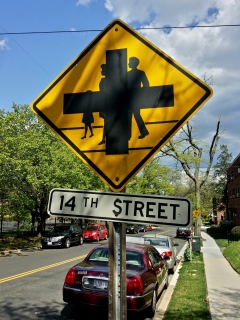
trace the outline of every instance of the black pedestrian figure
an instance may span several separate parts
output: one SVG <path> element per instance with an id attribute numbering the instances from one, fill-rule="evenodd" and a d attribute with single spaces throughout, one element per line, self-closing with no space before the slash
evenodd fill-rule
<path id="1" fill-rule="evenodd" d="M 149 87 L 149 82 L 146 76 L 144 71 L 137 69 L 137 67 L 139 64 L 139 59 L 135 57 L 130 57 L 129 60 L 129 66 L 132 70 L 129 71 L 127 77 L 128 84 L 128 88 L 134 88 Z M 133 114 L 139 129 L 140 133 L 139 139 L 142 139 L 149 134 L 149 133 L 142 118 L 140 112 L 140 108 L 139 110 L 129 111 L 129 140 L 131 139 L 131 126 L 132 114 Z"/>
<path id="2" fill-rule="evenodd" d="M 89 137 L 90 137 L 94 136 L 92 127 L 92 123 L 94 123 L 94 118 L 92 112 L 86 111 L 83 114 L 82 123 L 84 123 L 85 124 L 84 135 L 81 139 L 85 139 L 87 134 L 88 129 L 89 127 L 90 133 L 91 133 Z M 88 91 L 85 93 L 89 95 L 88 100 L 89 98 L 89 105 L 91 105 L 91 101 L 92 93 L 91 91 Z"/>
<path id="3" fill-rule="evenodd" d="M 106 93 L 107 88 L 106 81 L 106 64 L 102 64 L 101 67 L 102 70 L 101 73 L 104 77 L 100 79 L 99 87 L 100 91 Z M 103 112 L 99 112 L 99 116 L 104 119 L 103 131 L 102 140 L 97 144 L 100 145 L 105 144 L 106 131 L 105 122 L 106 118 L 106 114 Z"/>

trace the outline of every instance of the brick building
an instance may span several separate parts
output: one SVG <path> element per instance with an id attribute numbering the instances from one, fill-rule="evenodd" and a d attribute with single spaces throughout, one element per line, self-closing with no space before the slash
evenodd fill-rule
<path id="1" fill-rule="evenodd" d="M 229 168 L 228 167 L 227 174 L 227 180 L 228 200 L 228 207 L 229 219 L 234 221 L 236 224 L 240 226 L 240 153 L 234 160 Z"/>

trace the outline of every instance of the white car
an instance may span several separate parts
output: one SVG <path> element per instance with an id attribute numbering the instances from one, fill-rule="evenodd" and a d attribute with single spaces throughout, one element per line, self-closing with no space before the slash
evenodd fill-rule
<path id="1" fill-rule="evenodd" d="M 143 235 L 142 238 L 143 239 L 145 244 L 149 244 L 154 246 L 157 249 L 161 256 L 168 256 L 170 260 L 167 260 L 168 265 L 170 274 L 174 274 L 174 266 L 176 265 L 177 259 L 177 252 L 176 247 L 176 246 L 180 245 L 178 243 L 174 243 L 172 238 L 168 236 L 162 235 L 158 235 L 150 234 L 148 235 Z"/>

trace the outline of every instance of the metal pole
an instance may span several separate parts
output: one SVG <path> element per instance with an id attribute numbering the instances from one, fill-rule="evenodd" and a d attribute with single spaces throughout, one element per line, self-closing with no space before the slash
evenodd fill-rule
<path id="1" fill-rule="evenodd" d="M 108 267 L 109 271 L 109 299 L 108 320 L 127 320 L 127 313 L 126 290 L 126 230 L 125 223 L 113 222 L 109 222 L 109 263 Z"/>

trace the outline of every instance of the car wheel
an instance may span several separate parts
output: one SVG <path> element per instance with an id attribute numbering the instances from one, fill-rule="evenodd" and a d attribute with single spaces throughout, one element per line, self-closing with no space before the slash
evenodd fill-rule
<path id="1" fill-rule="evenodd" d="M 78 244 L 79 242 L 79 245 L 83 245 L 83 237 L 81 235 L 79 238 Z"/>
<path id="2" fill-rule="evenodd" d="M 172 268 L 168 269 L 168 273 L 173 275 L 174 273 L 174 265 Z"/>
<path id="3" fill-rule="evenodd" d="M 106 234 L 105 239 L 106 241 L 108 238 L 108 234 Z"/>
<path id="4" fill-rule="evenodd" d="M 65 241 L 64 246 L 65 248 L 69 248 L 70 246 L 70 240 L 68 237 Z"/>
<path id="5" fill-rule="evenodd" d="M 99 243 L 100 239 L 100 235 L 97 236 L 97 240 Z"/>
<path id="6" fill-rule="evenodd" d="M 151 303 L 151 307 L 150 305 L 148 315 L 149 318 L 153 318 L 155 314 L 157 302 L 157 298 L 156 289 L 155 291 L 154 289 Z"/>

